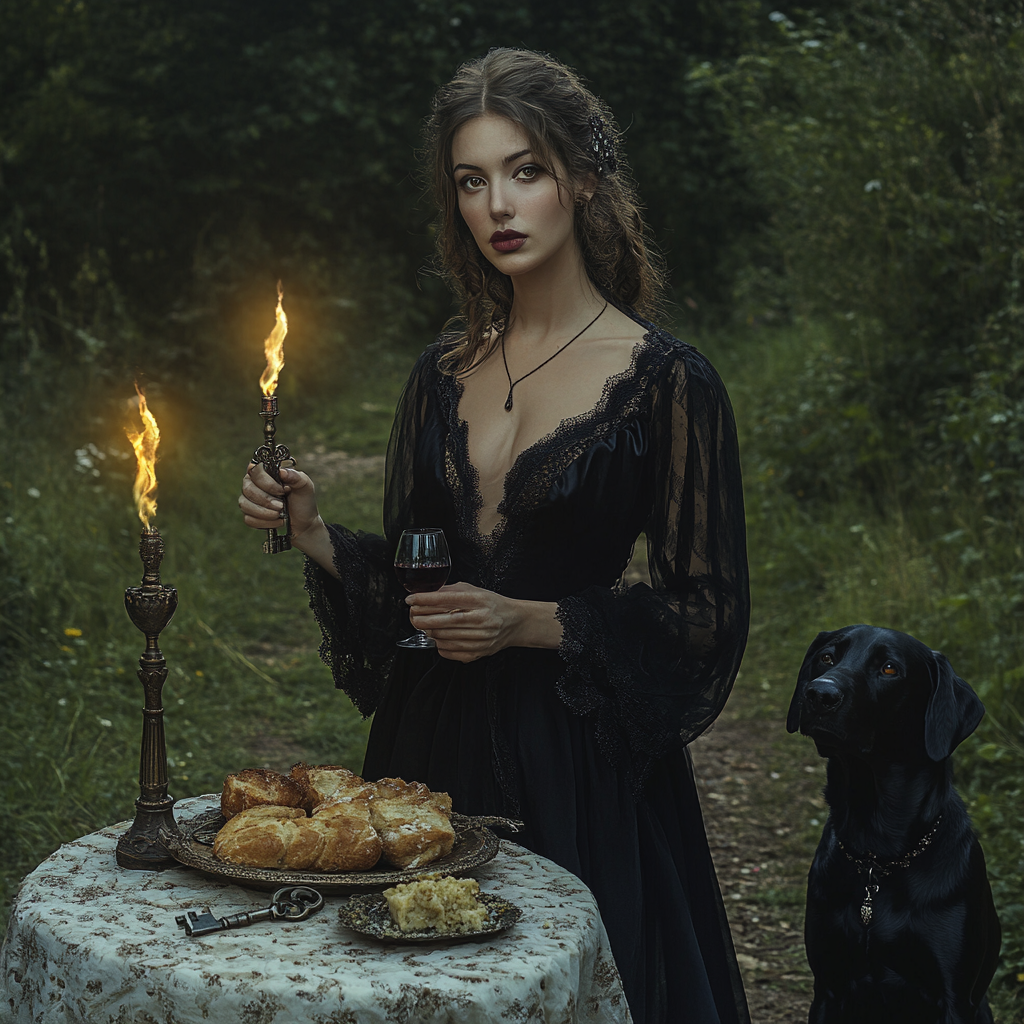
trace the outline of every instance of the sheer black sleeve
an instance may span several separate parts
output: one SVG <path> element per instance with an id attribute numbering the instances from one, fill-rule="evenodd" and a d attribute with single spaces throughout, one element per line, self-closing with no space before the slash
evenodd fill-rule
<path id="1" fill-rule="evenodd" d="M 404 590 L 399 586 L 393 568 L 394 551 L 400 531 L 413 522 L 413 455 L 434 389 L 431 384 L 436 374 L 437 346 L 432 346 L 421 356 L 406 385 L 398 405 L 388 449 L 384 503 L 385 536 L 351 531 L 339 525 L 328 526 L 334 549 L 333 560 L 337 578 L 307 557 L 305 567 L 305 586 L 323 638 L 318 653 L 330 668 L 337 687 L 344 690 L 365 718 L 375 711 L 382 687 L 395 655 L 397 641 L 410 630 Z"/>
<path id="2" fill-rule="evenodd" d="M 723 708 L 736 676 L 746 641 L 749 618 L 749 596 L 743 502 L 735 422 L 725 388 L 711 364 L 694 349 L 679 345 L 653 403 L 652 442 L 655 451 L 656 499 L 646 528 L 651 586 L 642 583 L 613 589 L 592 588 L 559 601 L 557 614 L 564 631 L 559 653 L 566 665 L 558 693 L 573 711 L 594 718 L 601 749 L 616 763 L 627 767 L 639 788 L 652 762 L 682 742 L 689 742 L 709 726 Z"/>

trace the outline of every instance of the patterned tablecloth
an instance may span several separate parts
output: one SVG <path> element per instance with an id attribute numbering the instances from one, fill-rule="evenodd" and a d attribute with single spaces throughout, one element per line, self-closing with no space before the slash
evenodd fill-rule
<path id="1" fill-rule="evenodd" d="M 345 897 L 331 896 L 316 915 L 299 923 L 267 922 L 199 938 L 186 938 L 174 916 L 208 906 L 220 917 L 268 905 L 269 894 L 207 878 L 185 867 L 156 872 L 123 870 L 115 864 L 114 843 L 130 823 L 122 822 L 63 846 L 25 878 L 14 904 L 0 960 L 0 1021 L 106 1024 L 185 1024 L 223 1021 L 244 1024 L 433 1024 L 437 1022 L 588 1022 L 614 1024 L 631 1021 L 594 897 L 578 878 L 551 862 L 504 840 L 497 858 L 473 872 L 483 890 L 501 893 L 524 911 L 521 920 L 506 932 L 483 941 L 421 945 L 381 943 L 342 927 L 336 911 Z M 182 821 L 217 802 L 212 796 L 180 801 L 175 812 Z"/>

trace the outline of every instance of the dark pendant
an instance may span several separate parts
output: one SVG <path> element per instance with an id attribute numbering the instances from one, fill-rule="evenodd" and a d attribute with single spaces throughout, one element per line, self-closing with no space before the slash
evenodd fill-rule
<path id="1" fill-rule="evenodd" d="M 504 407 L 507 412 L 512 410 L 513 406 L 513 400 L 512 389 L 510 389 L 508 396 L 504 405 Z"/>

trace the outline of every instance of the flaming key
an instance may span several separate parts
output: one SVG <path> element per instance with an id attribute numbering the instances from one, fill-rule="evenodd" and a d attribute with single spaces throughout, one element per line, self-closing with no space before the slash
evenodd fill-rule
<path id="1" fill-rule="evenodd" d="M 317 890 L 303 886 L 285 887 L 277 891 L 268 907 L 223 918 L 216 918 L 207 907 L 201 914 L 193 910 L 175 919 L 178 926 L 183 928 L 187 936 L 197 937 L 220 931 L 241 927 L 267 920 L 300 921 L 322 907 L 325 898 Z"/>

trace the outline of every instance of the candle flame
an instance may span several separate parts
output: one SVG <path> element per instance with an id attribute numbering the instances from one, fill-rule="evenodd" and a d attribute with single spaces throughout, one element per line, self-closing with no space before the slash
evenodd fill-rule
<path id="1" fill-rule="evenodd" d="M 146 531 L 150 530 L 150 519 L 155 517 L 157 506 L 155 497 L 157 486 L 155 470 L 156 452 L 160 438 L 160 432 L 155 418 L 148 408 L 144 394 L 135 383 L 138 399 L 138 407 L 143 427 L 142 431 L 137 433 L 128 428 L 126 434 L 135 451 L 137 462 L 137 472 L 132 493 L 138 510 L 139 517 Z"/>
<path id="2" fill-rule="evenodd" d="M 287 318 L 282 306 L 283 292 L 280 280 L 277 285 L 278 291 L 278 300 L 276 310 L 276 324 L 264 343 L 267 365 L 260 379 L 260 385 L 264 395 L 269 397 L 275 392 L 280 371 L 284 365 L 283 346 L 288 327 Z"/>

